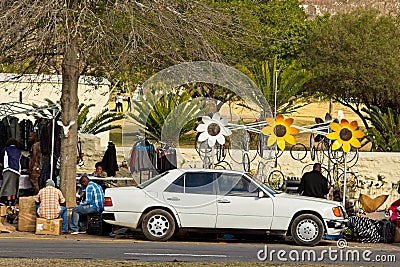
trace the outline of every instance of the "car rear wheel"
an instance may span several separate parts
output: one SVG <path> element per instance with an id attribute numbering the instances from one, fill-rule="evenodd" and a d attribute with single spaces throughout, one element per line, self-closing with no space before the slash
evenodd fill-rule
<path id="1" fill-rule="evenodd" d="M 318 217 L 312 214 L 304 214 L 295 218 L 292 224 L 291 229 L 291 233 L 295 242 L 300 245 L 314 246 L 321 241 L 324 231 L 323 223 L 321 221 Z"/>
<path id="2" fill-rule="evenodd" d="M 148 240 L 155 241 L 166 241 L 170 239 L 173 235 L 175 231 L 175 222 L 171 214 L 164 210 L 158 209 L 151 211 L 144 216 L 142 223 L 142 229 L 143 233 Z"/>

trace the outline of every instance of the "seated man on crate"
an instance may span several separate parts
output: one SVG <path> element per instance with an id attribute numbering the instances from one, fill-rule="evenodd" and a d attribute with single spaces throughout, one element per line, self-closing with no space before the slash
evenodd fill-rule
<path id="1" fill-rule="evenodd" d="M 66 206 L 65 208 L 66 201 L 62 193 L 59 189 L 55 188 L 55 184 L 53 180 L 49 179 L 46 182 L 46 187 L 42 188 L 39 192 L 35 199 L 37 206 L 37 213 L 38 217 L 47 219 L 51 219 L 62 218 L 62 233 L 68 233 L 68 214 Z"/>
<path id="2" fill-rule="evenodd" d="M 97 184 L 91 181 L 90 180 L 87 175 L 82 175 L 79 182 L 84 189 L 86 189 L 86 199 L 72 209 L 72 213 L 71 218 L 70 227 L 73 232 L 70 234 L 86 233 L 86 215 L 96 213 L 102 213 L 104 206 L 104 194 L 102 188 Z M 79 224 L 81 221 L 81 227 Z"/>

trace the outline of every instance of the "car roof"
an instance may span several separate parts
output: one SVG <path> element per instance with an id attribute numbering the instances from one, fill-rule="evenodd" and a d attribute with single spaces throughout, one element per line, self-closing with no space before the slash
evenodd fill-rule
<path id="1" fill-rule="evenodd" d="M 176 169 L 186 173 L 187 172 L 208 172 L 212 173 L 217 172 L 226 173 L 230 173 L 245 174 L 241 171 L 233 170 L 228 170 L 212 169 L 194 168 L 190 168 L 186 169 Z"/>

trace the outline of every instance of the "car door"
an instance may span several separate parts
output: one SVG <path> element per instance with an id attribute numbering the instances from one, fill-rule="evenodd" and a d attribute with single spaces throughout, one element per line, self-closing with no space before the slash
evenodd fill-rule
<path id="1" fill-rule="evenodd" d="M 273 216 L 273 201 L 268 195 L 264 194 L 264 197 L 260 198 L 258 192 L 261 190 L 258 185 L 251 180 L 247 176 L 235 173 L 229 173 L 228 172 L 218 174 L 217 181 L 217 219 L 216 228 L 223 228 L 250 229 L 270 229 Z"/>
<path id="2" fill-rule="evenodd" d="M 217 208 L 216 203 L 216 194 L 214 182 L 214 175 L 210 172 L 188 172 L 176 179 L 163 193 L 164 200 L 170 205 L 174 207 L 177 212 L 183 227 L 215 228 Z"/>

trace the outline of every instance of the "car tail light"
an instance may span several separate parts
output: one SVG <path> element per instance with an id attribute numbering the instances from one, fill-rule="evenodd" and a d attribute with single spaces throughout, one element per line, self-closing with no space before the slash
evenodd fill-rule
<path id="1" fill-rule="evenodd" d="M 108 207 L 113 206 L 112 200 L 111 197 L 105 197 L 104 200 L 104 206 Z"/>
<path id="2" fill-rule="evenodd" d="M 339 207 L 335 207 L 332 209 L 335 216 L 338 217 L 342 217 L 341 211 Z"/>

